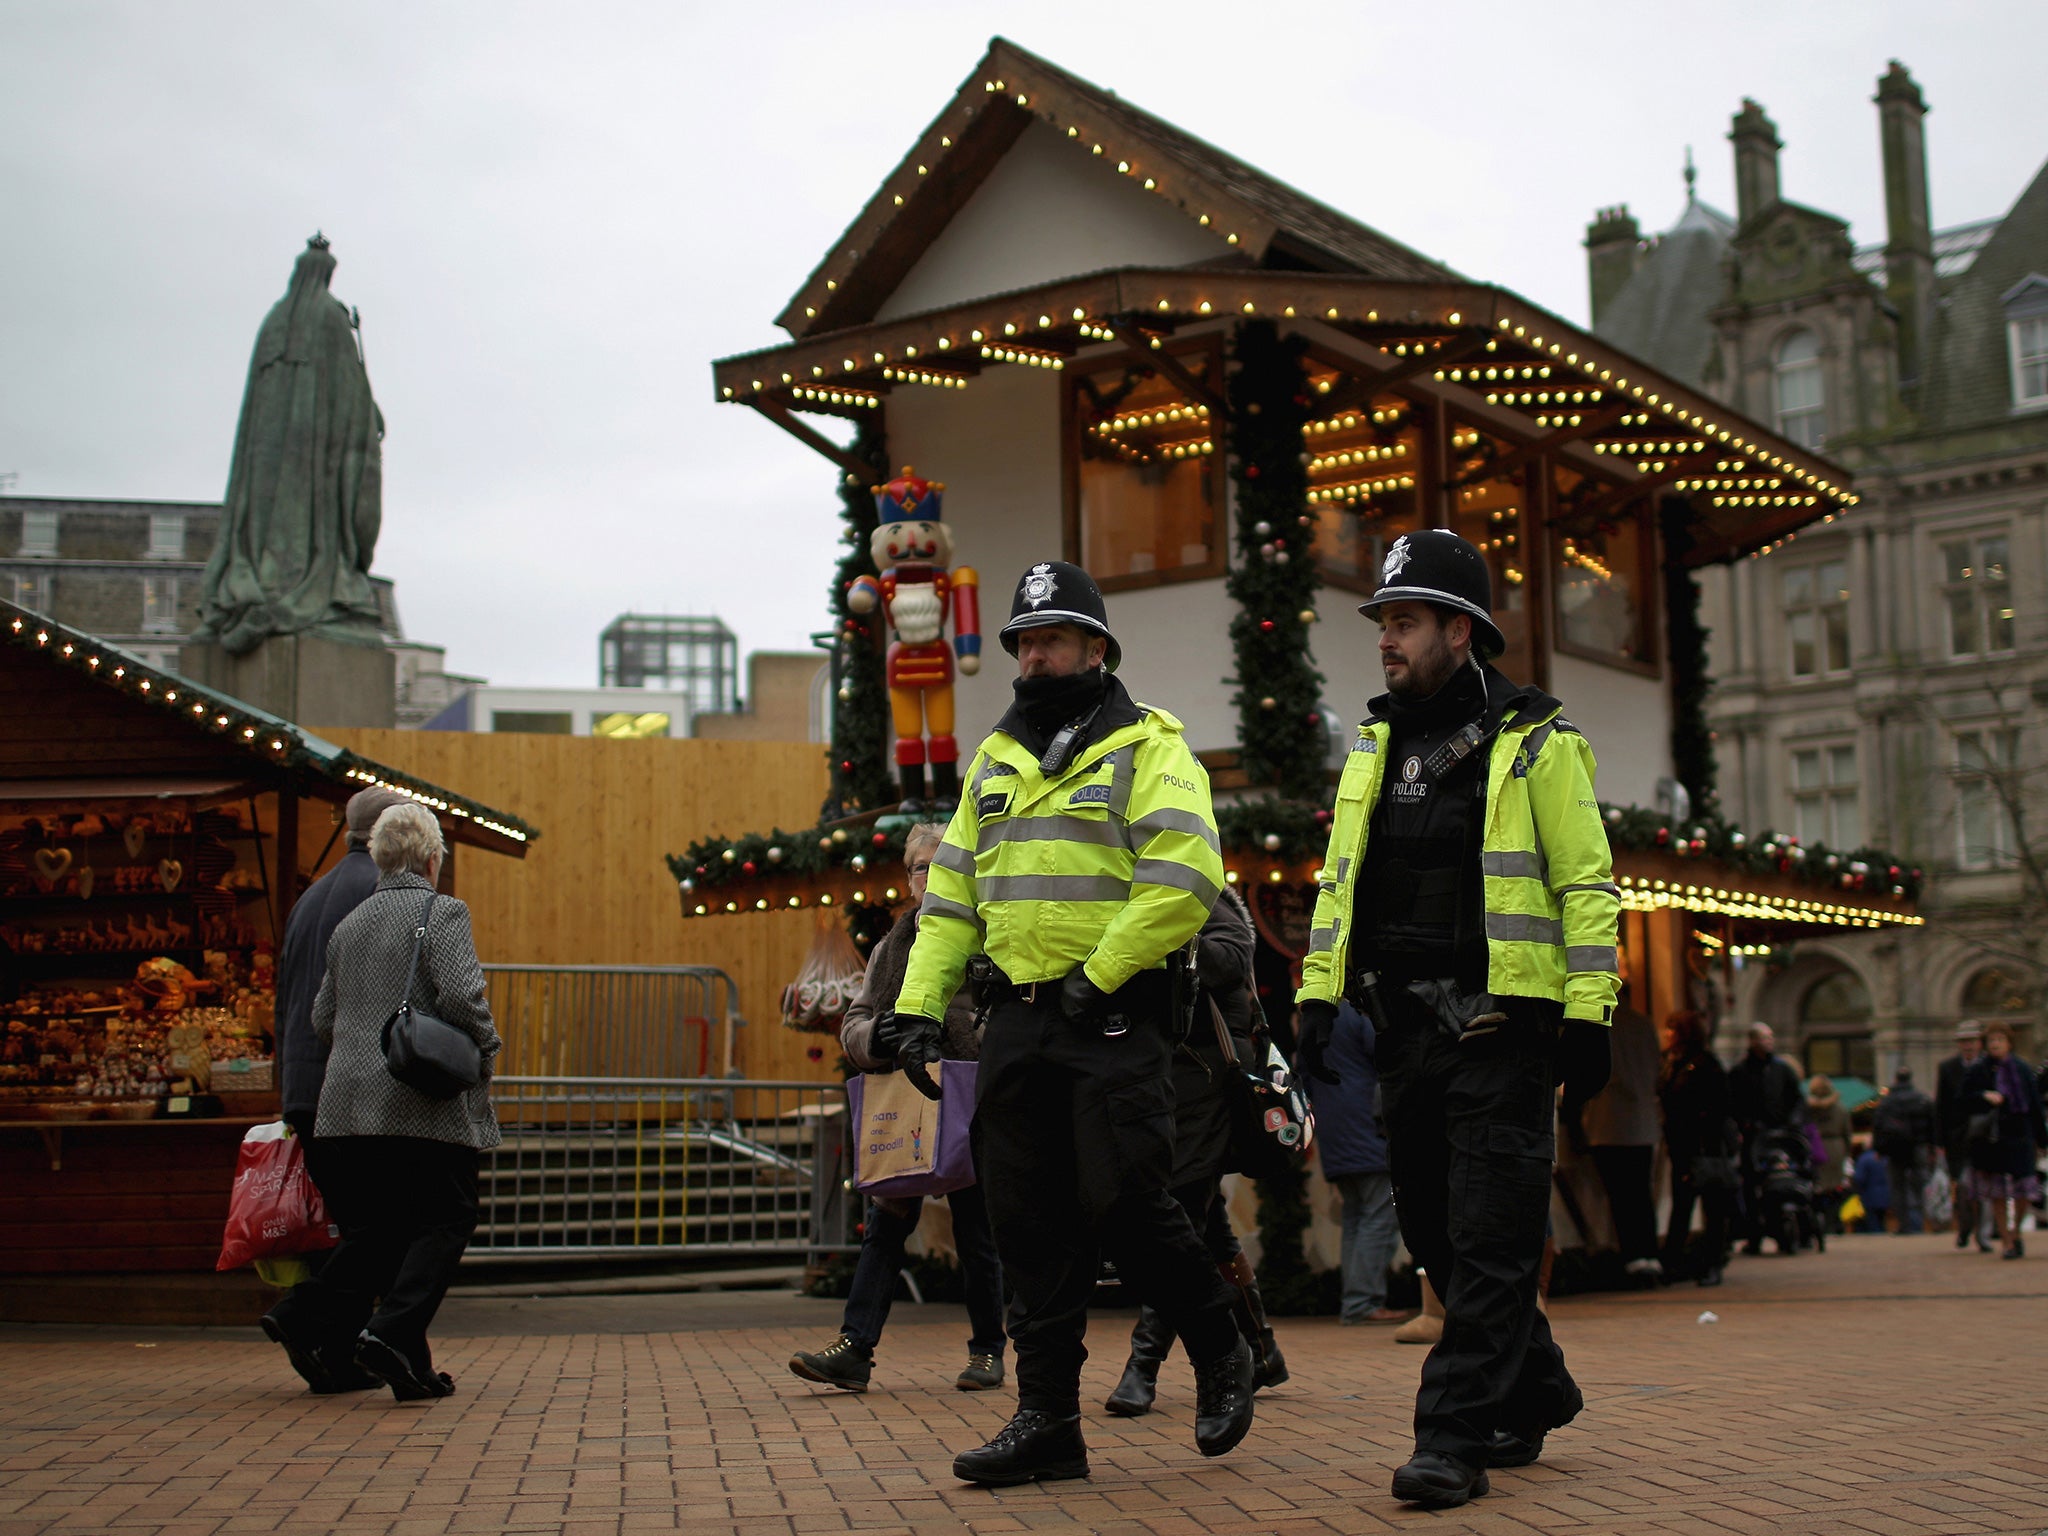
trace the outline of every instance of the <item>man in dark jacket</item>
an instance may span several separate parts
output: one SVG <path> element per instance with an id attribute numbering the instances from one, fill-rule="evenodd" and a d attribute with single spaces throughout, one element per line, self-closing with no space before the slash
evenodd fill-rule
<path id="1" fill-rule="evenodd" d="M 377 886 L 380 874 L 369 852 L 371 832 L 383 811 L 409 798 L 391 789 L 372 787 L 359 791 L 346 804 L 347 847 L 342 861 L 303 892 L 290 911 L 277 969 L 276 1003 L 277 1049 L 281 1073 L 282 1118 L 303 1143 L 306 1169 L 335 1223 L 345 1226 L 351 1221 L 341 1197 L 346 1181 L 331 1177 L 326 1149 L 313 1132 L 330 1049 L 312 1029 L 313 1006 L 326 972 L 328 943 L 335 929 Z M 347 1360 L 325 1362 L 315 1351 L 287 1348 L 293 1365 L 316 1394 L 368 1389 L 382 1383 Z M 282 1343 L 291 1311 L 289 1294 L 264 1318 L 265 1333 Z"/>
<path id="2" fill-rule="evenodd" d="M 1935 1101 L 1939 1136 L 1952 1184 L 1956 1247 L 1966 1249 L 1974 1236 L 1981 1250 L 1989 1252 L 1991 1244 L 1984 1226 L 1985 1211 L 1981 1203 L 1969 1194 L 1967 1128 L 1969 1119 L 1981 1103 L 1965 1088 L 1965 1074 L 1982 1053 L 1983 1026 L 1975 1020 L 1967 1020 L 1958 1025 L 1955 1034 L 1957 1053 L 1939 1063 Z"/>
<path id="3" fill-rule="evenodd" d="M 1924 1231 L 1923 1204 L 1927 1154 L 1937 1140 L 1935 1102 L 1914 1086 L 1911 1071 L 1900 1067 L 1893 1085 L 1876 1106 L 1872 1123 L 1873 1147 L 1889 1166 L 1892 1195 L 1900 1233 Z"/>
<path id="4" fill-rule="evenodd" d="M 1775 1054 L 1775 1034 L 1768 1024 L 1757 1022 L 1749 1030 L 1747 1054 L 1728 1073 L 1729 1112 L 1741 1131 L 1743 1151 L 1744 1218 L 1746 1231 L 1745 1253 L 1753 1255 L 1761 1252 L 1760 1193 L 1757 1152 L 1762 1138 L 1770 1133 L 1793 1129 L 1804 1123 L 1806 1112 L 1804 1089 L 1798 1070 L 1789 1062 Z"/>

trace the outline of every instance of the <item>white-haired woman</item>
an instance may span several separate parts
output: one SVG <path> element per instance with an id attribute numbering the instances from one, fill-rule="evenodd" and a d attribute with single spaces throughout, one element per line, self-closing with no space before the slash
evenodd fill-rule
<path id="1" fill-rule="evenodd" d="M 452 1378 L 434 1369 L 426 1334 L 477 1222 L 478 1153 L 501 1139 L 488 1092 L 491 1061 L 502 1045 L 490 1018 L 468 910 L 461 901 L 435 892 L 445 852 L 440 825 L 426 808 L 409 802 L 383 811 L 371 832 L 370 851 L 380 873 L 377 887 L 336 929 L 328 945 L 326 971 L 312 1011 L 314 1031 L 331 1049 L 314 1127 L 340 1186 L 328 1194 L 342 1238 L 318 1277 L 297 1289 L 279 1343 L 330 1372 L 349 1359 L 389 1385 L 398 1400 L 445 1396 L 454 1389 Z M 477 1042 L 484 1066 L 484 1082 L 452 1099 L 432 1099 L 389 1074 L 383 1050 L 383 1026 L 403 1000 L 419 928 L 426 928 L 409 997 L 416 1009 L 466 1032 Z"/>

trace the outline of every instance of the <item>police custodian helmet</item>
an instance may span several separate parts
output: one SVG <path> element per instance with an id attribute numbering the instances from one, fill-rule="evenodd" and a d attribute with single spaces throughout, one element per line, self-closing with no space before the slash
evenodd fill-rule
<path id="1" fill-rule="evenodd" d="M 1471 616 L 1474 652 L 1484 660 L 1500 655 L 1506 648 L 1506 639 L 1491 617 L 1491 575 L 1484 556 L 1474 545 L 1450 530 L 1426 529 L 1400 535 L 1388 549 L 1378 588 L 1358 612 L 1375 619 L 1381 606 L 1404 601 L 1422 601 Z"/>
<path id="2" fill-rule="evenodd" d="M 1013 597 L 1010 617 L 998 634 L 1005 650 L 1014 657 L 1018 650 L 1017 635 L 1027 630 L 1069 623 L 1107 640 L 1105 667 L 1110 673 L 1118 670 L 1122 649 L 1108 627 L 1104 602 L 1094 579 L 1080 566 L 1060 561 L 1035 563 L 1020 579 Z"/>

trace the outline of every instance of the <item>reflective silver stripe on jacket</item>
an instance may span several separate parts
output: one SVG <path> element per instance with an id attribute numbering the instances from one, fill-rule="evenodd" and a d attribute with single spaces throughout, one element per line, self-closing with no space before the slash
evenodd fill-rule
<path id="1" fill-rule="evenodd" d="M 1619 886 L 1609 880 L 1603 882 L 1591 882 L 1566 886 L 1558 889 L 1555 893 L 1560 898 L 1576 892 L 1594 891 L 1606 893 L 1620 898 Z"/>
<path id="2" fill-rule="evenodd" d="M 955 844 L 942 842 L 932 856 L 932 862 L 941 867 L 972 878 L 976 873 L 975 854 Z"/>
<path id="3" fill-rule="evenodd" d="M 1104 761 L 1112 765 L 1111 797 L 1109 804 L 1110 815 L 1118 823 L 1128 822 L 1128 809 L 1134 785 L 1135 759 L 1135 743 L 1119 748 L 1107 755 Z"/>
<path id="4" fill-rule="evenodd" d="M 1485 916 L 1485 933 L 1489 941 L 1536 943 L 1562 948 L 1564 944 L 1563 920 L 1528 914 L 1489 912 Z"/>
<path id="5" fill-rule="evenodd" d="M 1335 919 L 1330 927 L 1313 929 L 1310 936 L 1310 953 L 1333 951 L 1344 921 L 1340 917 Z"/>
<path id="6" fill-rule="evenodd" d="M 978 914 L 974 909 L 946 899 L 928 890 L 919 909 L 920 917 L 928 915 L 959 919 L 972 923 L 979 930 L 984 926 Z"/>
<path id="7" fill-rule="evenodd" d="M 1129 882 L 1116 876 L 1100 875 L 1010 875 L 984 877 L 978 881 L 977 898 L 983 904 L 1002 901 L 1128 901 Z"/>
<path id="8" fill-rule="evenodd" d="M 1132 884 L 1140 882 L 1181 889 L 1195 894 L 1211 906 L 1219 894 L 1218 887 L 1199 871 L 1172 860 L 1158 859 L 1139 859 L 1134 866 Z"/>
<path id="9" fill-rule="evenodd" d="M 1099 821 L 1068 815 L 1007 818 L 980 827 L 976 853 L 985 856 L 1004 842 L 1061 841 L 1119 848 L 1129 847 L 1124 827 L 1117 820 Z"/>
<path id="10" fill-rule="evenodd" d="M 1583 945 L 1566 947 L 1567 972 L 1618 973 L 1618 954 L 1616 946 Z"/>
<path id="11" fill-rule="evenodd" d="M 1482 871 L 1485 876 L 1497 877 L 1543 879 L 1546 873 L 1545 865 L 1536 853 L 1523 851 L 1482 851 Z"/>
<path id="12" fill-rule="evenodd" d="M 1142 841 L 1159 832 L 1176 831 L 1198 836 L 1214 851 L 1221 852 L 1220 839 L 1215 829 L 1197 814 L 1171 807 L 1154 810 L 1129 826 L 1135 841 Z"/>

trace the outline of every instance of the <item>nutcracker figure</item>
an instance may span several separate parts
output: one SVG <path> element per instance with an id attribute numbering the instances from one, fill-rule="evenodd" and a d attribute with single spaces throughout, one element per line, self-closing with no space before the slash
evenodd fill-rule
<path id="1" fill-rule="evenodd" d="M 961 673 L 972 676 L 978 671 L 981 645 L 977 573 L 968 566 L 949 571 L 952 552 L 948 531 L 941 520 L 943 484 L 920 479 L 908 465 L 894 480 L 873 488 L 881 521 L 871 539 L 871 552 L 880 577 L 860 576 L 848 588 L 848 607 L 854 614 L 870 614 L 879 603 L 894 634 L 885 658 L 904 814 L 926 810 L 926 762 L 931 764 L 930 809 L 950 810 L 958 801 L 958 746 L 954 733 L 953 667 L 956 652 Z M 955 635 L 949 648 L 944 638 L 950 606 Z"/>

